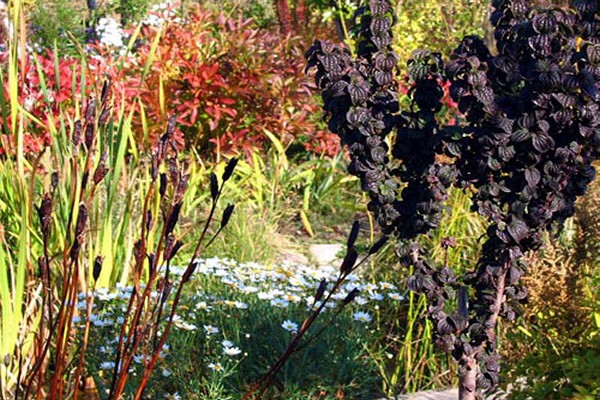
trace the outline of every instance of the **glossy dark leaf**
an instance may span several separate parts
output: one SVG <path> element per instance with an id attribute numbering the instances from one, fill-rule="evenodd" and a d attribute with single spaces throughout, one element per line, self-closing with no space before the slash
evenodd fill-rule
<path id="1" fill-rule="evenodd" d="M 532 136 L 531 132 L 528 129 L 524 128 L 520 128 L 522 129 L 518 129 L 512 133 L 511 139 L 515 141 L 516 142 L 522 142 L 531 138 Z"/>
<path id="2" fill-rule="evenodd" d="M 467 318 L 469 313 L 469 295 L 468 288 L 465 286 L 461 286 L 459 290 L 458 299 L 458 314 L 464 318 Z"/>
<path id="3" fill-rule="evenodd" d="M 507 230 L 511 237 L 518 243 L 522 241 L 527 237 L 529 233 L 529 229 L 526 223 L 522 220 L 513 216 L 511 223 L 507 226 Z"/>
<path id="4" fill-rule="evenodd" d="M 447 318 L 445 318 L 440 320 L 437 324 L 436 329 L 441 335 L 451 334 L 454 330 L 454 326 L 449 322 Z"/>
<path id="5" fill-rule="evenodd" d="M 369 88 L 367 82 L 361 81 L 363 82 L 350 83 L 347 88 L 349 95 L 350 93 L 351 100 L 354 105 L 360 105 L 364 103 L 368 99 L 369 95 Z"/>
<path id="6" fill-rule="evenodd" d="M 369 8 L 371 12 L 375 15 L 383 15 L 387 13 L 390 9 L 390 5 L 389 0 L 369 0 Z"/>
<path id="7" fill-rule="evenodd" d="M 532 167 L 525 169 L 525 178 L 527 182 L 530 187 L 535 188 L 539 182 L 541 178 L 541 174 L 540 171 L 533 167 Z"/>
<path id="8" fill-rule="evenodd" d="M 377 35 L 373 35 L 371 38 L 372 41 L 378 49 L 385 49 L 391 42 L 391 37 L 389 33 L 387 32 L 382 32 Z"/>
<path id="9" fill-rule="evenodd" d="M 541 153 L 545 153 L 553 148 L 555 144 L 554 139 L 546 134 L 538 134 L 533 136 L 532 143 L 534 148 Z"/>
<path id="10" fill-rule="evenodd" d="M 515 157 L 516 153 L 514 146 L 502 146 L 498 147 L 498 155 L 500 159 L 504 162 L 506 162 L 510 160 Z"/>
<path id="11" fill-rule="evenodd" d="M 453 142 L 448 142 L 445 144 L 447 152 L 450 156 L 459 157 L 461 156 L 460 144 Z"/>
<path id="12" fill-rule="evenodd" d="M 391 28 L 392 24 L 392 20 L 384 15 L 374 15 L 371 19 L 370 29 L 374 34 L 386 32 Z"/>

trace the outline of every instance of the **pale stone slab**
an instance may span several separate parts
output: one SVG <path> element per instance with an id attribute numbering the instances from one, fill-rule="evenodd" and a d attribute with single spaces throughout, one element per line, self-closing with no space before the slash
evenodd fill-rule
<path id="1" fill-rule="evenodd" d="M 314 244 L 309 246 L 310 255 L 319 266 L 331 265 L 335 265 L 336 261 L 339 261 L 339 256 L 340 252 L 344 249 L 344 245 L 340 244 Z"/>

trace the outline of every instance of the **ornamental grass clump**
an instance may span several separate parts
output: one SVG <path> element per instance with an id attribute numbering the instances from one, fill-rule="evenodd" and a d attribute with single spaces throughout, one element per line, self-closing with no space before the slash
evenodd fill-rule
<path id="1" fill-rule="evenodd" d="M 90 334 L 103 325 L 92 317 L 94 302 L 102 286 L 101 277 L 107 268 L 104 255 L 92 252 L 100 230 L 96 213 L 108 212 L 111 208 L 97 206 L 97 201 L 118 176 L 113 170 L 120 168 L 109 153 L 117 141 L 113 134 L 112 98 L 110 83 L 106 81 L 98 98 L 91 97 L 85 102 L 82 118 L 76 120 L 64 143 L 62 169 L 50 172 L 34 168 L 26 174 L 31 183 L 33 200 L 38 174 L 48 173 L 41 200 L 35 207 L 38 225 L 28 225 L 26 220 L 21 221 L 22 228 L 34 234 L 37 226 L 41 240 L 41 250 L 36 245 L 29 249 L 31 258 L 37 258 L 37 267 L 28 264 L 23 279 L 38 290 L 31 289 L 32 307 L 39 322 L 22 323 L 25 339 L 19 341 L 6 357 L 17 369 L 12 386 L 5 388 L 15 399 L 42 398 L 53 399 L 78 398 L 89 365 L 86 356 Z M 123 317 L 117 322 L 119 329 L 113 353 L 111 379 L 107 389 L 108 398 L 120 399 L 125 392 L 132 392 L 135 399 L 142 398 L 151 375 L 160 359 L 172 326 L 179 323 L 176 314 L 183 289 L 199 264 L 194 261 L 219 236 L 228 223 L 234 210 L 233 203 L 225 207 L 219 220 L 216 215 L 225 183 L 230 179 L 237 164 L 237 158 L 230 159 L 219 179 L 215 173 L 210 174 L 210 210 L 206 219 L 196 226 L 199 232 L 196 243 L 189 243 L 192 260 L 183 268 L 180 279 L 174 278 L 171 264 L 186 242 L 178 233 L 178 226 L 190 175 L 174 141 L 175 118 L 171 116 L 166 130 L 147 159 L 146 185 L 141 198 L 138 238 L 133 244 L 131 266 L 129 276 L 132 286 Z M 128 387 L 129 371 L 134 362 L 143 364 L 135 387 Z M 3 312 L 10 288 L 2 276 Z M 84 321 L 82 331 L 76 332 L 74 324 L 76 320 Z M 26 251 L 27 241 L 23 240 L 17 247 L 19 252 Z M 78 299 L 86 305 L 79 311 Z M 3 328 L 9 323 L 3 320 Z"/>
<path id="2" fill-rule="evenodd" d="M 428 297 L 428 316 L 435 327 L 434 341 L 442 351 L 451 353 L 459 365 L 459 398 L 474 399 L 497 385 L 500 371 L 495 328 L 499 318 L 514 320 L 521 305 L 527 301 L 527 289 L 518 282 L 527 269 L 524 254 L 541 248 L 543 231 L 556 231 L 574 212 L 574 201 L 585 192 L 595 173 L 591 163 L 597 159 L 600 142 L 599 125 L 600 44 L 596 20 L 600 11 L 595 1 L 573 1 L 571 9 L 534 7 L 528 0 L 494 1 L 491 18 L 498 53 L 494 56 L 481 37 L 466 36 L 445 65 L 440 54 L 424 50 L 416 51 L 408 64 L 411 107 L 399 111 L 396 80 L 396 57 L 391 47 L 392 6 L 388 0 L 371 0 L 362 8 L 356 58 L 344 47 L 317 40 L 307 54 L 308 70 L 316 70 L 315 79 L 320 87 L 331 130 L 340 136 L 352 156 L 348 172 L 361 178 L 362 189 L 370 195 L 369 207 L 383 231 L 399 239 L 396 250 L 403 265 L 415 267 L 408 287 Z M 438 227 L 450 186 L 462 188 L 473 197 L 473 209 L 489 222 L 479 260 L 470 271 L 458 276 L 450 265 L 435 265 L 415 239 Z M 462 126 L 444 126 L 435 116 L 442 108 L 443 82 L 451 82 L 450 93 L 466 120 Z M 442 246 L 454 247 L 452 238 L 446 238 Z"/>

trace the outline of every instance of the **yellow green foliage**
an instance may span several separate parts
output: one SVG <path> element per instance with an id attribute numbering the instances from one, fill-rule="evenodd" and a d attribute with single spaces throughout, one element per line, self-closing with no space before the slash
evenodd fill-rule
<path id="1" fill-rule="evenodd" d="M 429 1 L 415 0 L 402 0 L 397 3 L 395 11 L 398 19 L 394 29 L 394 49 L 399 55 L 401 66 L 403 70 L 413 50 L 420 48 L 427 48 L 433 51 L 440 51 L 447 56 L 458 44 L 460 39 L 465 35 L 477 35 L 484 36 L 489 14 L 489 1 L 477 0 L 433 0 Z"/>

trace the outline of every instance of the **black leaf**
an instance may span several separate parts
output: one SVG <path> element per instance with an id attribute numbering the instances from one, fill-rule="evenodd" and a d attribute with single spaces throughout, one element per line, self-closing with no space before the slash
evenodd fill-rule
<path id="1" fill-rule="evenodd" d="M 353 225 L 352 226 L 351 231 L 348 237 L 347 246 L 349 248 L 353 247 L 356 240 L 358 236 L 360 225 L 358 221 L 354 221 Z"/>
<path id="2" fill-rule="evenodd" d="M 96 283 L 101 273 L 103 263 L 103 259 L 101 256 L 97 256 L 95 259 L 93 266 L 93 278 Z"/>
<path id="3" fill-rule="evenodd" d="M 446 144 L 445 142 L 445 147 L 448 154 L 448 155 L 456 157 L 460 157 L 461 155 L 460 145 L 458 143 L 454 142 L 447 142 Z"/>
<path id="4" fill-rule="evenodd" d="M 222 181 L 225 182 L 229 179 L 234 171 L 236 166 L 238 162 L 238 158 L 232 158 L 228 163 L 223 173 L 222 177 Z"/>
<path id="5" fill-rule="evenodd" d="M 217 199 L 219 188 L 218 179 L 215 173 L 214 172 L 210 174 L 210 187 L 211 197 L 214 203 Z"/>
<path id="6" fill-rule="evenodd" d="M 532 167 L 525 169 L 525 178 L 527 182 L 527 183 L 530 187 L 535 188 L 539 182 L 541 178 L 541 174 L 540 171 L 533 167 Z"/>
<path id="7" fill-rule="evenodd" d="M 512 133 L 511 138 L 513 140 L 516 142 L 521 142 L 531 138 L 532 135 L 530 131 L 526 128 L 520 128 L 522 129 L 518 129 Z"/>
<path id="8" fill-rule="evenodd" d="M 468 288 L 465 286 L 461 286 L 459 290 L 458 301 L 458 313 L 461 317 L 466 318 L 468 317 L 469 309 L 469 295 Z"/>
<path id="9" fill-rule="evenodd" d="M 351 271 L 355 264 L 358 257 L 358 253 L 354 247 L 349 247 L 347 251 L 346 255 L 340 267 L 340 270 L 343 275 L 349 274 L 347 273 L 351 272 Z"/>
<path id="10" fill-rule="evenodd" d="M 372 13 L 377 16 L 378 15 L 383 15 L 387 13 L 390 9 L 390 5 L 388 0 L 370 0 L 369 3 L 369 8 L 371 12 Z"/>
<path id="11" fill-rule="evenodd" d="M 221 229 L 222 229 L 227 225 L 234 210 L 235 205 L 233 204 L 228 204 L 228 205 L 224 211 L 223 214 L 221 221 Z"/>
<path id="12" fill-rule="evenodd" d="M 538 134 L 533 136 L 532 143 L 534 148 L 541 153 L 545 153 L 554 147 L 555 143 L 553 138 L 547 135 L 542 133 L 543 134 Z"/>
<path id="13" fill-rule="evenodd" d="M 369 255 L 372 255 L 376 253 L 386 244 L 389 239 L 389 237 L 388 236 L 384 236 L 378 240 L 369 250 Z"/>
<path id="14" fill-rule="evenodd" d="M 351 98 L 352 103 L 355 105 L 359 105 L 365 103 L 368 98 L 369 94 L 369 89 L 367 83 L 363 80 L 355 83 L 350 83 L 347 88 Z"/>

